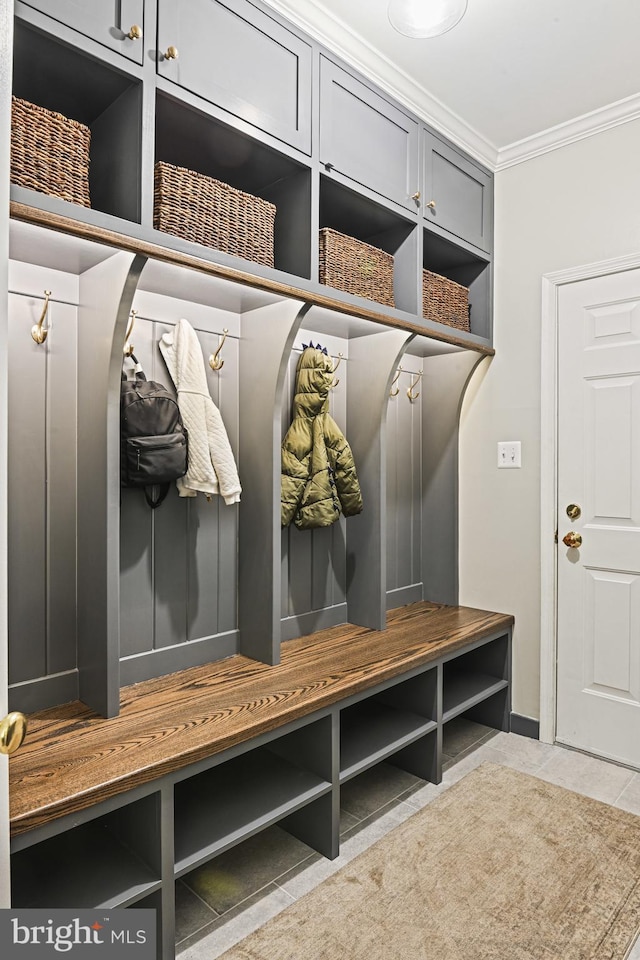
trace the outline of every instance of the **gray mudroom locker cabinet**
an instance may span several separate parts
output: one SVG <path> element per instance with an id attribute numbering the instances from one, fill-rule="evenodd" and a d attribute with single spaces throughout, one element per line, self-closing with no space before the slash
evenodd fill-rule
<path id="1" fill-rule="evenodd" d="M 11 708 L 30 714 L 31 749 L 12 758 L 12 885 L 16 906 L 153 906 L 158 912 L 159 957 L 173 956 L 174 879 L 275 821 L 329 857 L 338 855 L 339 784 L 386 757 L 431 781 L 441 777 L 443 729 L 460 714 L 509 729 L 511 617 L 457 607 L 457 432 L 461 397 L 477 364 L 492 354 L 492 174 L 323 46 L 257 0 L 131 0 L 121 3 L 14 2 L 11 88 L 0 88 L 6 115 L 12 95 L 87 126 L 92 133 L 88 166 L 90 207 L 12 175 L 9 233 L 9 655 Z M 119 487 L 119 392 L 125 342 L 132 345 L 149 378 L 172 384 L 157 343 L 182 317 L 196 330 L 212 398 L 220 410 L 237 461 L 243 490 L 240 504 L 171 495 L 152 512 L 139 492 Z M 280 527 L 280 443 L 289 423 L 297 358 L 310 340 L 326 348 L 336 367 L 329 408 L 352 446 L 363 495 L 363 514 L 311 532 Z M 226 242 L 216 247 L 156 226 L 158 163 L 193 171 L 275 207 L 272 264 L 239 257 Z M 321 282 L 318 233 L 325 227 L 392 256 L 393 307 Z M 469 330 L 426 318 L 422 271 L 428 270 L 469 288 Z M 87 862 L 87 850 L 98 848 L 104 868 L 97 875 Z M 34 325 L 46 331 L 44 343 L 30 336 Z M 191 196 L 179 197 L 186 219 Z M 59 875 L 41 866 L 62 863 Z"/>

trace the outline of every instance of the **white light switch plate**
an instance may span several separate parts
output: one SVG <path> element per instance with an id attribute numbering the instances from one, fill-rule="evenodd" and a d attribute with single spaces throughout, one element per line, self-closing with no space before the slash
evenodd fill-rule
<path id="1" fill-rule="evenodd" d="M 512 469 L 521 467 L 521 441 L 503 441 L 498 443 L 498 460 L 497 464 L 498 468 L 507 468 Z"/>

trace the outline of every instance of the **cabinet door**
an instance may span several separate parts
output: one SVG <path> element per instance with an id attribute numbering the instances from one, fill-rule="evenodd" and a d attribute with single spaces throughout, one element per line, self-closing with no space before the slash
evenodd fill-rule
<path id="1" fill-rule="evenodd" d="M 188 4 L 178 4 L 171 0 L 159 0 L 158 46 L 159 50 L 158 69 L 159 74 L 254 126 L 307 153 L 311 147 L 311 47 L 297 36 L 244 0 L 193 0 Z M 163 54 L 171 45 L 178 49 L 178 58 L 168 60 Z"/>
<path id="2" fill-rule="evenodd" d="M 144 26 L 144 0 L 122 0 L 118 3 L 101 0 L 26 0 L 27 5 L 36 9 L 84 35 L 120 53 L 138 63 L 142 63 L 144 44 L 143 34 Z M 134 26 L 140 27 L 141 35 L 132 37 L 127 36 Z"/>
<path id="3" fill-rule="evenodd" d="M 483 170 L 466 157 L 425 130 L 424 135 L 424 165 L 423 210 L 426 220 L 435 224 L 489 253 L 492 246 L 493 179 L 489 173 Z"/>
<path id="4" fill-rule="evenodd" d="M 413 195 L 418 191 L 418 124 L 412 119 L 364 84 L 325 58 L 321 58 L 320 103 L 320 159 L 327 169 L 332 170 L 415 213 L 417 208 Z"/>

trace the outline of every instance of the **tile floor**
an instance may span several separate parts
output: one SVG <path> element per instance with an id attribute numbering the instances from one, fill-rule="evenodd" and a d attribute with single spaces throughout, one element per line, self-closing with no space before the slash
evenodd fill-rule
<path id="1" fill-rule="evenodd" d="M 447 724 L 444 746 L 443 783 L 432 785 L 383 762 L 344 785 L 341 791 L 341 854 L 334 862 L 324 858 L 275 825 L 178 880 L 176 898 L 178 960 L 212 960 L 340 868 L 484 761 L 498 762 L 640 815 L 640 773 L 573 751 L 485 727 L 462 719 Z M 640 960 L 640 940 L 625 960 Z"/>

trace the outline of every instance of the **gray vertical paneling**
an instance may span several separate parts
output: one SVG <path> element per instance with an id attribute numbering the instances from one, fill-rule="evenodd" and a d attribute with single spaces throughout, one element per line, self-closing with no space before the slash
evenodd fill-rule
<path id="1" fill-rule="evenodd" d="M 202 493 L 195 498 L 183 501 L 188 511 L 188 599 L 187 603 L 188 629 L 188 640 L 217 633 L 219 629 L 220 610 L 221 550 L 221 536 L 224 523 L 222 500 L 218 496 L 207 501 Z M 198 338 L 205 359 L 218 347 L 219 338 L 209 333 L 199 333 Z M 219 408 L 220 381 L 207 363 L 209 392 L 214 402 Z M 223 369 L 229 377 L 227 344 L 225 344 L 225 365 Z"/>
<path id="2" fill-rule="evenodd" d="M 387 428 L 386 432 L 387 452 L 386 528 L 387 536 L 386 552 L 387 560 L 387 590 L 393 590 L 399 586 L 397 561 L 398 551 L 398 533 L 397 516 L 398 494 L 398 478 L 400 457 L 399 430 L 399 421 L 402 408 L 402 395 L 400 391 L 397 396 L 390 397 L 387 409 Z M 392 389 L 396 390 L 401 386 L 399 379 Z"/>
<path id="3" fill-rule="evenodd" d="M 9 423 L 8 442 L 8 552 L 9 572 L 8 576 L 10 656 L 10 683 L 45 675 L 46 671 L 46 492 L 46 473 L 45 462 L 47 346 L 35 344 L 30 335 L 31 325 L 39 319 L 44 301 L 18 296 L 9 296 L 9 327 L 8 410 Z"/>
<path id="4" fill-rule="evenodd" d="M 76 667 L 76 543 L 77 357 L 77 308 L 68 305 L 53 304 L 51 311 L 52 331 L 45 344 L 48 348 L 46 440 L 47 552 L 47 674 L 54 674 Z"/>
<path id="5" fill-rule="evenodd" d="M 399 586 L 405 586 L 412 583 L 412 561 L 413 555 L 412 546 L 417 512 L 419 508 L 415 500 L 414 478 L 412 465 L 414 423 L 420 419 L 415 414 L 419 407 L 420 399 L 410 401 L 407 394 L 407 387 L 416 379 L 408 373 L 401 375 L 401 390 L 397 399 L 401 401 L 399 405 L 398 444 L 397 531 L 397 577 Z M 421 390 L 419 384 L 414 392 Z"/>
<path id="6" fill-rule="evenodd" d="M 187 503 L 185 498 L 178 497 L 176 485 L 172 483 L 167 497 L 160 507 L 153 511 L 154 536 L 153 545 L 155 628 L 154 635 L 154 648 L 158 649 L 184 642 L 187 636 L 188 610 L 189 538 L 188 528 L 189 524 Z M 151 378 L 160 382 L 174 394 L 175 389 L 157 344 L 163 334 L 171 331 L 172 327 L 166 324 L 155 323 L 153 333 L 153 362 Z"/>
<path id="7" fill-rule="evenodd" d="M 325 564 L 324 573 L 327 583 L 332 589 L 326 593 L 328 603 L 335 605 L 346 602 L 346 552 L 347 522 L 343 516 L 327 531 L 330 535 L 330 542 L 327 546 L 328 556 L 323 557 Z M 333 389 L 330 396 L 330 412 L 343 431 L 348 441 L 351 441 L 351 429 L 347 419 L 347 403 L 349 367 L 349 361 L 344 359 L 337 374 L 338 384 Z M 334 367 L 338 358 L 334 357 Z"/>
<path id="8" fill-rule="evenodd" d="M 194 498 L 180 498 L 173 483 L 167 498 L 154 512 L 149 508 L 141 491 L 123 489 L 121 517 L 121 656 L 146 654 L 235 630 L 237 626 L 237 546 L 238 506 L 225 504 L 221 497 L 214 497 L 208 502 L 202 493 Z M 238 419 L 239 350 L 237 338 L 227 339 L 223 352 L 224 366 L 220 372 L 213 372 L 206 361 L 218 345 L 220 336 L 209 331 L 196 331 L 201 346 L 210 394 L 220 410 L 233 449 L 237 451 L 239 426 Z M 172 329 L 171 325 L 154 321 L 152 317 L 137 317 L 132 339 L 136 355 L 149 379 L 154 379 L 174 393 L 175 389 L 159 348 L 162 334 Z M 137 667 L 141 675 L 157 675 L 150 662 L 147 667 Z"/>
<path id="9" fill-rule="evenodd" d="M 120 513 L 120 657 L 128 656 L 153 649 L 154 625 L 153 578 L 153 514 L 146 502 L 142 490 L 121 488 Z M 146 319 L 137 318 L 131 338 L 136 356 L 148 373 L 152 370 L 153 358 L 153 324 Z M 124 369 L 131 377 L 133 361 L 126 360 Z"/>
<path id="10" fill-rule="evenodd" d="M 217 588 L 218 604 L 218 614 L 217 633 L 237 629 L 238 624 L 237 607 L 238 575 L 238 519 L 241 506 L 237 504 L 226 505 L 223 498 L 217 497 L 216 504 L 218 519 L 218 543 L 219 555 Z M 240 425 L 239 420 L 239 391 L 245 386 L 240 381 L 239 358 L 239 340 L 228 336 L 221 355 L 225 366 L 219 371 L 213 371 L 207 362 L 208 381 L 212 396 L 220 411 L 237 464 L 238 458 Z M 219 338 L 215 336 L 211 348 L 204 351 L 205 359 L 217 347 Z M 211 548 L 207 546 L 208 542 L 203 539 L 206 555 L 203 559 L 205 566 Z M 244 478 L 240 475 L 241 485 Z"/>

